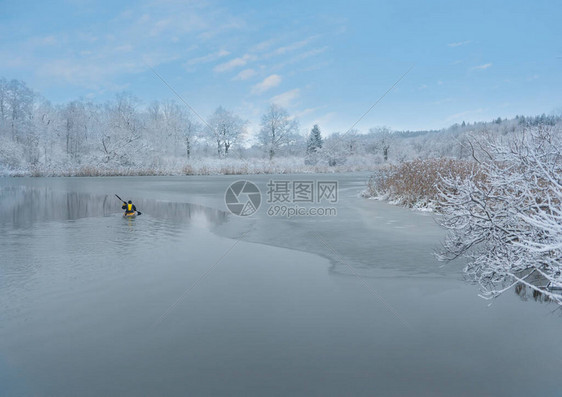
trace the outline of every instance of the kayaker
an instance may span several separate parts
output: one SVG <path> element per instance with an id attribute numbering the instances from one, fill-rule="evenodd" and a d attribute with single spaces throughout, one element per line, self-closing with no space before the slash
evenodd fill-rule
<path id="1" fill-rule="evenodd" d="M 137 210 L 135 206 L 130 199 L 126 204 L 126 202 L 122 202 L 124 203 L 122 207 L 123 210 L 125 210 L 125 215 L 131 215 L 138 211 Z"/>

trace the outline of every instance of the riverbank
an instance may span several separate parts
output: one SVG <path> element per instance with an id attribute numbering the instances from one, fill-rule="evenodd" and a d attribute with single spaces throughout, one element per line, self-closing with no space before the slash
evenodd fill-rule
<path id="1" fill-rule="evenodd" d="M 394 165 L 389 165 L 376 169 L 367 184 L 367 188 L 362 193 L 362 197 L 373 199 L 382 200 L 394 205 L 402 206 L 422 211 L 439 212 L 441 208 L 439 196 L 444 187 L 442 178 L 465 179 L 471 175 L 478 175 L 477 166 L 475 162 L 452 159 L 421 159 Z"/>
<path id="2" fill-rule="evenodd" d="M 16 170 L 0 169 L 0 176 L 25 177 L 54 177 L 58 176 L 67 177 L 114 176 L 167 176 L 198 175 L 202 176 L 213 175 L 245 175 L 278 174 L 340 173 L 349 172 L 374 171 L 379 167 L 374 159 L 366 156 L 354 158 L 349 161 L 331 166 L 326 164 L 305 164 L 304 159 L 299 157 L 278 158 L 273 160 L 263 159 L 215 159 L 211 158 L 195 160 L 188 162 L 165 161 L 151 166 L 129 166 L 105 164 L 72 166 L 39 166 Z"/>

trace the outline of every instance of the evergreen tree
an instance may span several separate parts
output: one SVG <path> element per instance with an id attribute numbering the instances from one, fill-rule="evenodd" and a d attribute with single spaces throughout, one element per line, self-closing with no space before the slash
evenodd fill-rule
<path id="1" fill-rule="evenodd" d="M 309 138 L 307 144 L 307 154 L 309 154 L 317 152 L 317 150 L 322 148 L 323 142 L 321 135 L 321 133 L 318 125 L 314 125 L 309 136 Z"/>

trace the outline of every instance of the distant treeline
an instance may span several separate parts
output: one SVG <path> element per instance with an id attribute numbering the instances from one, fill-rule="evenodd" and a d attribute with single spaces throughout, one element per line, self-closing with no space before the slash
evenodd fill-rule
<path id="1" fill-rule="evenodd" d="M 260 163 L 290 160 L 291 170 L 342 166 L 359 168 L 386 162 L 401 162 L 406 160 L 444 157 L 464 159 L 470 156 L 465 137 L 476 134 L 504 135 L 521 132 L 526 128 L 542 124 L 553 125 L 560 123 L 562 117 L 545 115 L 529 117 L 519 116 L 513 119 L 498 119 L 488 122 L 456 124 L 448 128 L 435 131 L 393 131 L 385 127 L 376 127 L 364 132 L 355 130 L 347 132 L 322 131 L 322 126 L 317 126 L 311 131 L 303 131 L 295 117 L 279 106 L 273 105 L 264 110 L 255 144 L 248 148 L 248 122 L 232 112 L 220 106 L 203 121 L 198 119 L 184 106 L 173 101 L 155 102 L 143 105 L 131 95 L 124 93 L 105 103 L 77 100 L 61 105 L 54 105 L 31 89 L 23 81 L 0 78 L 0 174 L 36 174 L 61 175 L 74 174 L 68 170 L 91 170 L 92 174 L 118 173 L 125 168 L 133 175 L 135 170 L 151 170 L 154 174 L 181 173 L 186 169 L 193 170 L 196 163 L 202 169 L 213 167 L 219 170 L 233 161 L 251 165 L 253 159 L 260 159 Z"/>

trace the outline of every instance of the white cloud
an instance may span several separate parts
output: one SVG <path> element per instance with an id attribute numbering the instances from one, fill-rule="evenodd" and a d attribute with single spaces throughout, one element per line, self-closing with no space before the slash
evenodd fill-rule
<path id="1" fill-rule="evenodd" d="M 209 40 L 215 37 L 228 31 L 237 30 L 243 29 L 246 25 L 245 21 L 241 19 L 229 15 L 227 20 L 223 21 L 217 25 L 212 25 L 205 31 L 201 33 L 198 37 L 203 40 Z"/>
<path id="2" fill-rule="evenodd" d="M 206 63 L 217 60 L 230 54 L 230 52 L 225 50 L 219 50 L 219 51 L 211 53 L 207 55 L 191 59 L 186 62 L 186 66 L 191 66 L 202 63 Z"/>
<path id="3" fill-rule="evenodd" d="M 487 63 L 485 64 L 476 66 L 471 69 L 475 70 L 483 70 L 487 69 L 492 66 L 492 63 Z"/>
<path id="4" fill-rule="evenodd" d="M 231 80 L 245 80 L 249 79 L 257 74 L 257 72 L 253 69 L 245 69 L 241 71 Z"/>
<path id="5" fill-rule="evenodd" d="M 278 74 L 274 74 L 267 77 L 261 82 L 253 86 L 252 91 L 253 94 L 261 94 L 268 90 L 277 86 L 281 83 L 282 79 L 281 76 L 277 75 Z"/>
<path id="6" fill-rule="evenodd" d="M 300 89 L 297 88 L 283 93 L 273 97 L 270 100 L 271 103 L 276 104 L 283 107 L 290 107 L 295 99 L 297 99 L 300 95 Z"/>
<path id="7" fill-rule="evenodd" d="M 236 58 L 224 63 L 217 65 L 213 70 L 216 72 L 225 72 L 230 70 L 234 68 L 246 65 L 249 61 L 255 60 L 255 56 L 250 54 L 245 54 L 244 56 Z"/>
<path id="8" fill-rule="evenodd" d="M 289 65 L 297 63 L 302 61 L 308 58 L 321 54 L 329 48 L 326 46 L 319 48 L 314 48 L 310 50 L 296 55 L 290 58 L 286 61 L 280 63 L 275 66 L 276 70 L 281 69 Z M 316 64 L 310 65 L 315 68 L 317 68 L 321 65 L 318 63 L 314 63 Z"/>
<path id="9" fill-rule="evenodd" d="M 281 47 L 272 52 L 270 55 L 282 55 L 284 54 L 304 47 L 312 41 L 316 39 L 319 36 L 312 36 L 310 37 L 305 39 L 297 42 L 292 43 L 286 46 Z"/>
<path id="10" fill-rule="evenodd" d="M 231 35 L 234 29 L 243 30 L 246 22 L 226 8 L 218 9 L 208 2 L 162 1 L 143 1 L 105 21 L 103 27 L 96 23 L 62 31 L 53 36 L 33 36 L 20 39 L 3 46 L 1 59 L 9 59 L 8 64 L 13 63 L 20 53 L 25 54 L 26 60 L 23 66 L 31 73 L 28 83 L 37 86 L 36 81 L 54 84 L 69 84 L 89 89 L 110 89 L 131 74 L 146 72 L 147 68 L 142 61 L 154 68 L 171 61 L 181 59 L 185 67 L 199 63 L 215 61 L 219 63 L 229 59 L 227 51 L 219 44 L 225 42 L 226 35 Z M 212 54 L 202 53 L 199 59 L 191 52 L 194 45 L 215 49 Z M 200 39 L 200 35 L 221 33 L 214 43 L 206 44 Z M 39 47 L 53 46 L 48 52 Z"/>
<path id="11" fill-rule="evenodd" d="M 107 65 L 103 65 L 96 63 L 89 62 L 89 60 L 69 59 L 56 59 L 43 64 L 41 68 L 38 72 L 39 76 L 46 77 L 96 90 L 107 88 L 113 89 L 116 85 L 109 82 L 109 78 L 117 73 L 125 71 L 132 73 L 138 72 L 143 69 L 143 64 L 124 61 Z"/>
<path id="12" fill-rule="evenodd" d="M 449 43 L 448 46 L 451 47 L 457 47 L 465 45 L 470 43 L 472 41 L 470 40 L 465 40 L 467 41 L 457 42 Z"/>
<path id="13" fill-rule="evenodd" d="M 301 111 L 296 112 L 295 115 L 296 118 L 300 118 L 317 111 L 323 107 L 316 107 L 314 108 L 306 108 Z"/>
<path id="14" fill-rule="evenodd" d="M 277 39 L 270 39 L 261 42 L 255 45 L 251 48 L 251 52 L 252 51 L 260 52 L 266 50 L 272 46 L 276 41 L 277 43 Z"/>
<path id="15" fill-rule="evenodd" d="M 300 54 L 291 59 L 288 63 L 292 63 L 296 62 L 315 56 L 324 52 L 328 49 L 328 46 L 318 48 L 314 48 L 310 50 Z"/>

